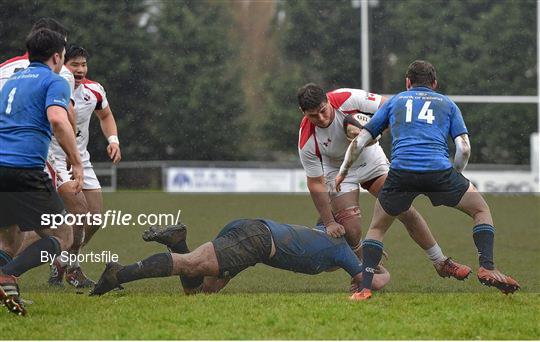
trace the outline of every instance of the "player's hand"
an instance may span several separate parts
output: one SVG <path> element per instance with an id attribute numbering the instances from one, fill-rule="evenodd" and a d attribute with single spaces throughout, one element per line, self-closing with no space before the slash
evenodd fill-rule
<path id="1" fill-rule="evenodd" d="M 345 233 L 345 228 L 340 224 L 336 222 L 333 222 L 326 225 L 326 230 L 327 234 L 335 238 L 338 238 L 344 235 Z"/>
<path id="2" fill-rule="evenodd" d="M 121 153 L 120 149 L 119 144 L 115 143 L 110 143 L 107 148 L 107 151 L 108 155 L 114 164 L 116 164 L 120 162 L 121 158 Z"/>
<path id="3" fill-rule="evenodd" d="M 82 189 L 83 183 L 83 169 L 82 164 L 77 164 L 75 165 L 71 165 L 71 170 L 70 172 L 71 176 L 71 180 L 73 180 L 76 182 L 75 187 L 75 193 L 79 193 Z"/>
<path id="4" fill-rule="evenodd" d="M 336 176 L 335 182 L 335 186 L 336 192 L 340 192 L 341 190 L 341 183 L 344 181 L 345 177 L 345 176 L 340 173 Z"/>

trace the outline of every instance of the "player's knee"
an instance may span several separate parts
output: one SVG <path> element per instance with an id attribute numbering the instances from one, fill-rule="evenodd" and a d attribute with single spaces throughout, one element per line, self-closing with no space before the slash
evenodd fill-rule
<path id="1" fill-rule="evenodd" d="M 359 221 L 361 217 L 361 211 L 359 206 L 352 206 L 341 210 L 336 213 L 335 216 L 336 222 L 342 225 L 344 225 L 350 221 L 353 220 L 357 220 Z"/>

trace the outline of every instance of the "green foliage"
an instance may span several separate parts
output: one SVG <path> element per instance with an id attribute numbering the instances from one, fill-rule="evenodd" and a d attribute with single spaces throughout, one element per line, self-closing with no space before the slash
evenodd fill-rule
<path id="1" fill-rule="evenodd" d="M 1 41 L 0 58 L 4 60 L 24 51 L 24 38 L 36 19 L 44 16 L 53 17 L 70 29 L 69 42 L 84 46 L 91 54 L 88 77 L 101 83 L 105 88 L 118 124 L 124 160 L 172 159 L 205 159 L 218 160 L 243 158 L 238 152 L 242 126 L 238 120 L 244 109 L 240 85 L 241 67 L 235 64 L 236 42 L 228 38 L 231 25 L 229 9 L 224 3 L 212 1 L 174 1 L 152 2 L 139 0 L 131 1 L 31 1 L 5 1 L 0 19 L 6 24 L 6 38 Z M 98 120 L 94 120 L 91 130 L 91 142 L 89 148 L 94 160 L 106 160 L 106 142 L 99 128 Z"/>
<path id="2" fill-rule="evenodd" d="M 404 73 L 409 63 L 415 59 L 429 59 L 437 68 L 441 92 L 452 95 L 536 95 L 536 4 L 535 0 L 515 1 L 490 1 L 432 0 L 427 7 L 425 0 L 379 1 L 377 5 L 370 8 L 371 84 L 371 91 L 389 94 L 404 91 Z M 360 87 L 360 9 L 352 8 L 351 1 L 316 1 L 301 0 L 282 2 L 280 10 L 284 19 L 275 23 L 281 42 L 281 52 L 286 64 L 296 64 L 296 74 L 302 75 L 295 87 L 289 87 L 291 92 L 309 81 L 317 82 L 327 89 L 338 87 Z M 473 149 L 471 162 L 529 164 L 529 136 L 537 128 L 536 105 L 472 105 L 460 104 L 472 137 Z M 275 96 L 274 105 L 283 122 L 297 120 L 296 103 L 280 94 L 289 82 L 289 75 L 286 70 L 274 79 L 273 89 L 281 89 Z M 280 138 L 291 131 L 289 126 L 275 127 L 273 146 L 278 146 Z M 295 153 L 295 146 L 281 146 L 291 154 Z"/>

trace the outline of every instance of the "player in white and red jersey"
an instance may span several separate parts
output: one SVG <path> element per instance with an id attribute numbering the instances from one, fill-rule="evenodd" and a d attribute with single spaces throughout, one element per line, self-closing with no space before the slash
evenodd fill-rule
<path id="1" fill-rule="evenodd" d="M 28 52 L 20 56 L 14 57 L 0 64 L 0 91 L 9 78 L 16 72 L 25 69 L 29 66 L 30 62 L 28 58 Z M 46 28 L 59 33 L 67 39 L 68 32 L 66 28 L 54 19 L 50 18 L 40 18 L 33 26 L 30 33 L 37 31 L 37 30 Z M 73 74 L 64 66 L 63 66 L 59 74 L 62 77 L 67 80 L 73 95 L 73 93 L 75 86 L 75 82 Z M 70 122 L 75 130 L 76 123 L 75 114 L 73 106 L 73 103 L 70 103 L 68 109 L 68 117 Z M 73 101 L 72 96 L 71 99 Z"/>
<path id="2" fill-rule="evenodd" d="M 104 88 L 99 83 L 86 79 L 88 53 L 84 48 L 72 45 L 67 49 L 65 57 L 65 65 L 75 76 L 75 89 L 74 93 L 75 109 L 77 116 L 77 125 L 76 138 L 83 165 L 84 179 L 82 195 L 75 193 L 74 184 L 70 177 L 65 154 L 56 141 L 51 142 L 48 159 L 57 180 L 57 189 L 65 204 L 68 211 L 75 214 L 100 214 L 102 207 L 102 198 L 101 187 L 90 161 L 90 155 L 87 149 L 89 138 L 89 127 L 91 116 L 95 112 L 100 121 L 102 131 L 109 143 L 106 151 L 114 164 L 119 163 L 121 156 L 116 123 L 108 102 Z M 68 264 L 56 259 L 51 268 L 50 284 L 57 285 L 62 284 L 64 274 L 67 282 L 77 288 L 94 286 L 94 282 L 87 278 L 78 263 Z M 82 247 L 87 244 L 99 227 L 85 224 L 83 229 L 74 230 L 74 243 L 69 252 L 77 255 Z"/>
<path id="3" fill-rule="evenodd" d="M 345 134 L 344 123 L 348 115 L 360 113 L 372 116 L 386 99 L 382 96 L 357 89 L 339 89 L 325 94 L 320 86 L 313 84 L 307 84 L 298 91 L 298 102 L 304 117 L 300 127 L 298 148 L 301 161 L 306 173 L 309 192 L 329 235 L 336 237 L 344 235 L 352 249 L 361 259 L 361 228 L 359 200 L 360 186 L 376 197 L 384 184 L 389 168 L 389 164 L 385 154 L 378 142 L 366 148 L 352 166 L 339 191 L 335 190 L 334 182 L 350 142 Z M 409 211 L 405 212 L 398 217 L 418 245 L 423 248 L 441 277 L 454 277 L 461 280 L 467 277 L 471 272 L 470 268 L 445 257 L 423 218 L 412 206 Z"/>

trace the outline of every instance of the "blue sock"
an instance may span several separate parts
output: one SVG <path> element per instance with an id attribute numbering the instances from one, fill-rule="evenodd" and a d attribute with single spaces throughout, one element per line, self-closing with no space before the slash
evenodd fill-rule
<path id="1" fill-rule="evenodd" d="M 46 252 L 49 257 L 58 256 L 61 251 L 60 245 L 57 239 L 53 237 L 45 237 L 35 242 L 26 248 L 26 249 L 10 262 L 2 267 L 1 269 L 4 274 L 11 275 L 18 277 L 27 271 L 44 263 L 41 258 L 42 252 Z"/>
<path id="2" fill-rule="evenodd" d="M 473 239 L 478 251 L 479 259 L 480 266 L 490 270 L 494 269 L 493 255 L 494 241 L 494 235 L 495 229 L 492 225 L 486 224 L 478 224 L 473 229 Z"/>
<path id="3" fill-rule="evenodd" d="M 383 250 L 383 244 L 381 241 L 370 239 L 363 241 L 362 246 L 363 265 L 364 269 L 362 273 L 362 288 L 370 289 L 371 291 L 372 286 L 372 282 L 374 274 L 375 269 L 379 263 L 381 259 Z"/>
<path id="4" fill-rule="evenodd" d="M 3 266 L 12 261 L 12 257 L 7 253 L 4 251 L 0 250 L 0 267 Z"/>

